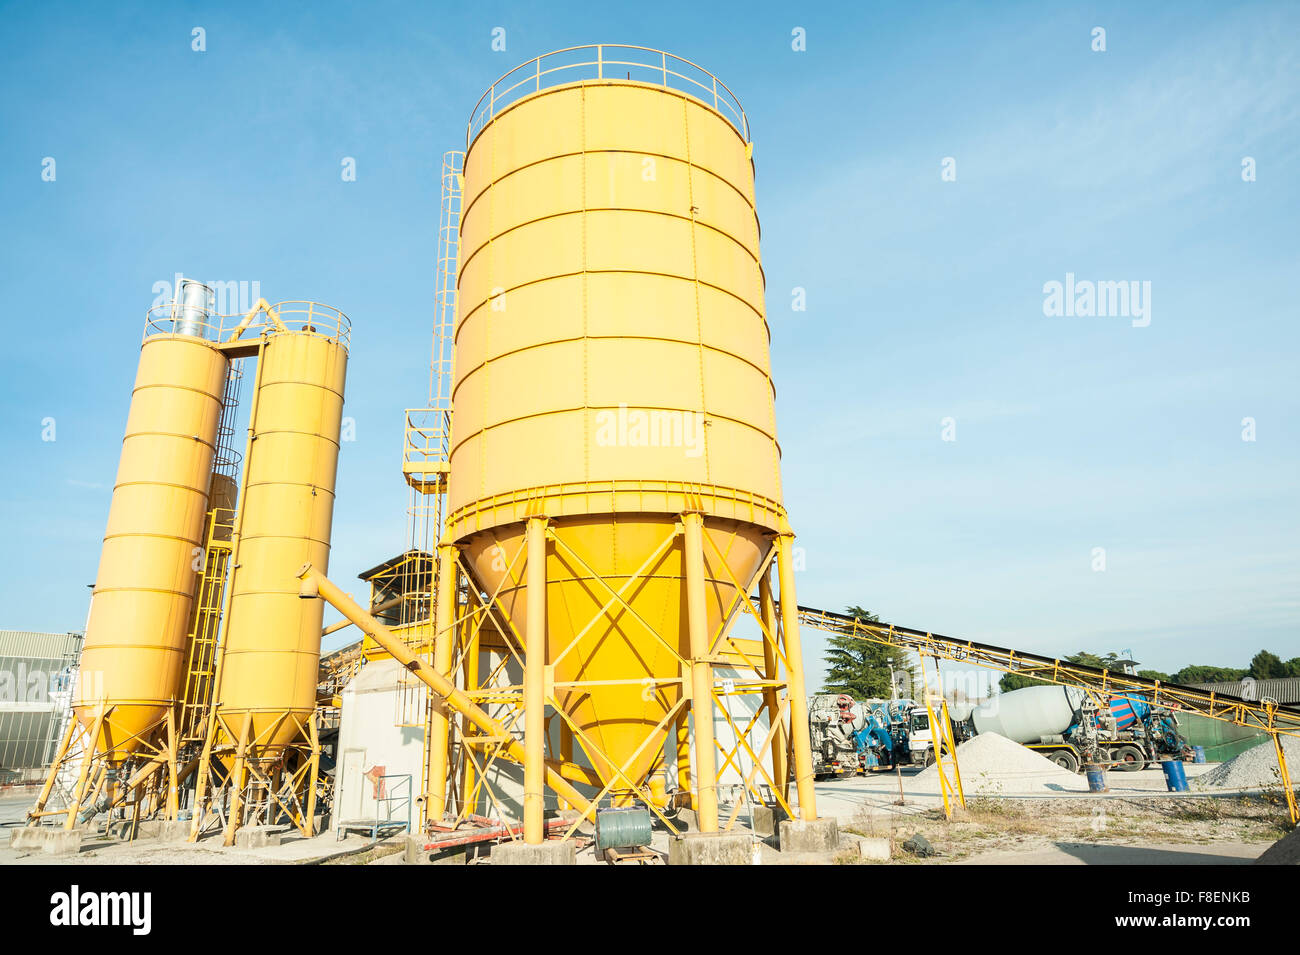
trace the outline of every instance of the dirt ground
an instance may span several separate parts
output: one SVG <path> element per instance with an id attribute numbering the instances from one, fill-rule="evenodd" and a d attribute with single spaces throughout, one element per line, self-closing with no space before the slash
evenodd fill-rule
<path id="1" fill-rule="evenodd" d="M 894 864 L 1232 864 L 1252 861 L 1292 829 L 1283 804 L 1270 794 L 1245 794 L 1211 799 L 1137 795 L 1121 799 L 1057 798 L 1049 800 L 988 797 L 968 799 L 966 808 L 956 810 L 950 822 L 939 808 L 908 814 L 886 813 L 864 807 L 855 818 L 841 825 L 846 833 L 890 840 Z M 904 849 L 903 843 L 920 833 L 939 853 L 924 859 Z M 846 852 L 839 861 L 861 862 Z"/>

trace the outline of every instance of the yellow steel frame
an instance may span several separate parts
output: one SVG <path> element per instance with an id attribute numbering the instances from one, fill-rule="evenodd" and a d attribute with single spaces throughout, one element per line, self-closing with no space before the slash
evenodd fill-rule
<path id="1" fill-rule="evenodd" d="M 782 589 L 793 597 L 792 535 L 779 535 L 753 579 L 739 582 L 727 567 L 724 552 L 712 534 L 704 534 L 701 515 L 687 511 L 636 571 L 616 584 L 606 580 L 540 517 L 530 518 L 525 544 L 511 559 L 495 592 L 483 594 L 472 582 L 467 589 L 475 606 L 464 605 L 462 614 L 439 613 L 433 643 L 448 648 L 445 654 L 435 653 L 435 668 L 442 678 L 460 681 L 469 700 L 509 705 L 513 714 L 501 733 L 476 736 L 467 720 L 460 726 L 439 720 L 427 739 L 426 765 L 431 766 L 426 795 L 426 823 L 455 826 L 469 818 L 483 792 L 499 814 L 503 804 L 487 784 L 487 770 L 498 757 L 523 762 L 525 769 L 524 841 L 539 841 L 545 836 L 538 778 L 542 766 L 562 777 L 597 786 L 593 807 L 610 798 L 621 804 L 643 801 L 673 833 L 678 830 L 661 809 L 651 785 L 633 780 L 627 770 L 649 746 L 662 746 L 674 724 L 679 728 L 693 701 L 703 699 L 720 708 L 737 741 L 729 750 L 713 737 L 713 718 L 696 720 L 696 806 L 701 831 L 731 830 L 738 816 L 739 802 L 722 824 L 717 811 L 717 779 L 731 766 L 740 771 L 740 753 L 748 754 L 752 767 L 743 776 L 745 789 L 760 796 L 756 781 L 761 775 L 777 802 L 791 817 L 816 818 L 797 618 L 779 619 L 769 579 L 775 564 Z M 554 681 L 554 668 L 605 615 L 614 611 L 629 614 L 679 662 L 682 676 L 655 680 L 653 685 L 680 684 L 683 692 L 628 759 L 616 763 L 563 709 L 553 691 L 616 683 L 644 685 L 649 678 L 635 673 L 616 681 Z M 528 664 L 539 655 L 537 633 L 519 634 L 500 603 L 500 592 L 508 583 L 543 596 L 545 579 L 537 580 L 536 571 L 544 569 L 540 546 L 549 545 L 606 596 L 600 609 L 540 666 Z M 685 657 L 639 614 L 628 598 L 666 551 L 681 539 L 687 547 L 688 615 L 694 625 L 691 653 Z M 739 692 L 761 694 L 770 726 L 761 744 L 753 740 L 758 714 L 740 726 L 723 705 L 712 680 L 712 666 L 738 659 L 762 677 L 737 684 Z M 707 541 L 736 592 L 715 633 L 703 632 L 703 593 L 689 581 L 703 582 L 703 541 Z M 763 658 L 752 657 L 730 636 L 737 610 L 753 614 L 763 635 Z M 435 606 L 454 607 L 461 579 L 472 581 L 472 574 L 457 553 L 451 572 L 444 567 Z M 589 767 L 573 762 L 572 741 L 576 739 L 589 757 L 613 767 L 610 780 L 602 783 Z M 561 725 L 561 752 L 548 754 L 543 714 L 548 706 Z M 517 661 L 525 673 L 523 686 L 491 685 L 508 660 Z M 504 652 L 501 660 L 486 677 L 478 672 L 478 647 L 490 645 Z M 519 761 L 509 748 L 519 718 L 524 720 L 524 759 Z M 793 805 L 787 791 L 789 768 L 795 768 L 800 800 Z M 678 757 L 679 786 L 690 791 L 690 765 Z M 459 797 L 456 815 L 443 819 L 450 795 Z M 459 764 L 460 785 L 450 790 L 452 763 Z M 535 606 L 529 609 L 529 621 L 545 620 L 544 610 Z M 572 822 L 564 837 L 570 837 L 588 812 Z M 757 582 L 761 609 L 749 597 Z M 776 772 L 769 773 L 764 763 L 771 752 Z M 484 624 L 492 624 L 495 634 L 484 634 Z M 721 767 L 713 757 L 722 753 Z"/>
<path id="2" fill-rule="evenodd" d="M 316 713 L 305 719 L 293 713 L 282 713 L 255 737 L 251 735 L 252 713 L 246 711 L 238 717 L 238 726 L 215 711 L 198 765 L 198 775 L 189 841 L 194 842 L 220 822 L 225 846 L 233 846 L 237 830 L 245 825 L 272 824 L 282 815 L 305 837 L 313 836 L 319 768 L 320 747 Z M 297 742 L 286 745 L 265 745 L 265 741 L 274 739 L 285 721 L 295 725 Z M 227 755 L 234 760 L 228 772 L 223 771 L 220 759 Z"/>
<path id="3" fill-rule="evenodd" d="M 97 804 L 107 788 L 108 802 L 96 811 L 108 812 L 129 804 L 134 806 L 136 816 L 150 817 L 161 809 L 169 820 L 175 820 L 179 810 L 178 793 L 180 784 L 189 774 L 179 766 L 178 718 L 174 708 L 169 708 L 162 719 L 141 733 L 121 740 L 119 746 L 138 741 L 129 759 L 120 762 L 120 769 L 133 771 L 122 779 L 117 777 L 118 767 L 95 745 L 105 724 L 112 721 L 112 707 L 100 702 L 89 725 L 72 718 L 64 733 L 47 777 L 33 807 L 27 814 L 27 826 L 37 826 L 45 819 L 62 816 L 64 829 L 74 829 L 83 807 Z M 46 809 L 59 777 L 71 765 L 79 765 L 77 778 L 63 808 Z"/>

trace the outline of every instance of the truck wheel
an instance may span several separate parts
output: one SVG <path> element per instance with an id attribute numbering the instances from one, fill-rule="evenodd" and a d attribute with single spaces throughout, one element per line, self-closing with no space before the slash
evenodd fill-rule
<path id="1" fill-rule="evenodd" d="M 924 767 L 928 768 L 936 762 L 936 755 L 934 749 L 932 748 L 927 750 L 924 759 Z"/>
<path id="2" fill-rule="evenodd" d="M 1144 768 L 1146 764 L 1146 758 L 1136 746 L 1121 746 L 1112 752 L 1112 758 L 1116 761 L 1115 770 L 1125 772 L 1138 771 Z"/>
<path id="3" fill-rule="evenodd" d="M 1067 750 L 1059 750 L 1052 753 L 1050 757 L 1051 761 L 1062 768 L 1073 773 L 1078 772 L 1079 768 L 1079 764 L 1073 753 Z"/>

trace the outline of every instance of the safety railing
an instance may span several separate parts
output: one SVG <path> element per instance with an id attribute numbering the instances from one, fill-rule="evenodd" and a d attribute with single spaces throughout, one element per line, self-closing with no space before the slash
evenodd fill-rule
<path id="1" fill-rule="evenodd" d="M 179 302 L 173 302 L 153 307 L 146 314 L 144 339 L 159 335 L 186 335 L 224 344 L 240 340 L 255 339 L 266 333 L 287 332 L 313 334 L 349 347 L 351 328 L 350 319 L 338 309 L 321 303 L 305 301 L 288 301 L 271 305 L 262 300 L 247 313 L 220 314 Z"/>
<path id="2" fill-rule="evenodd" d="M 426 493 L 434 493 L 444 490 L 449 467 L 451 411 L 443 408 L 406 408 L 405 417 L 402 470 L 408 484 Z"/>
<path id="3" fill-rule="evenodd" d="M 467 149 L 479 132 L 504 108 L 528 95 L 550 88 L 590 79 L 639 81 L 682 92 L 711 107 L 737 129 L 747 143 L 751 140 L 747 118 L 736 96 L 713 74 L 690 61 L 656 49 L 638 46 L 599 44 L 568 48 L 541 55 L 518 66 L 505 74 L 484 93 L 471 114 L 466 137 Z"/>

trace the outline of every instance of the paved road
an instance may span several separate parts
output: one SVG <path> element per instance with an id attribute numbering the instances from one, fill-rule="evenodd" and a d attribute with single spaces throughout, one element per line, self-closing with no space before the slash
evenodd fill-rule
<path id="1" fill-rule="evenodd" d="M 1268 844 L 1213 843 L 1208 845 L 1156 844 L 1141 846 L 1107 845 L 1061 842 L 1038 849 L 1026 851 L 985 853 L 963 860 L 960 865 L 1239 865 L 1251 863 L 1268 848 Z"/>
<path id="2" fill-rule="evenodd" d="M 34 800 L 34 796 L 25 795 L 20 797 L 8 796 L 0 797 L 0 826 L 23 821 L 27 811 L 31 806 Z M 7 835 L 5 839 L 7 845 Z"/>

